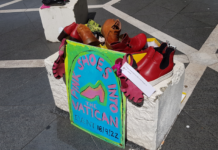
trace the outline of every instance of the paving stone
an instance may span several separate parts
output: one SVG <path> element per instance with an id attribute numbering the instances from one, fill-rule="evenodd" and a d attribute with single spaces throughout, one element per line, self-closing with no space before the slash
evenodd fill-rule
<path id="1" fill-rule="evenodd" d="M 27 8 L 37 8 L 41 7 L 43 3 L 42 4 L 42 0 L 22 0 L 24 4 Z"/>
<path id="2" fill-rule="evenodd" d="M 0 35 L 3 35 L 4 38 L 4 35 L 3 34 L 18 28 L 27 24 L 30 23 L 29 19 L 26 15 L 26 14 L 21 12 L 19 13 L 4 13 L 0 14 Z"/>
<path id="3" fill-rule="evenodd" d="M 87 0 L 88 5 L 101 5 L 106 3 L 110 1 L 111 0 Z"/>
<path id="4" fill-rule="evenodd" d="M 118 2 L 116 3 L 129 4 L 131 5 L 134 1 L 134 3 L 138 3 L 143 4 L 147 2 L 151 2 L 154 0 L 121 0 Z"/>
<path id="5" fill-rule="evenodd" d="M 170 132 L 165 141 L 161 149 L 162 150 L 216 150 L 218 146 L 218 140 L 202 126 L 183 111 L 182 111 L 178 117 Z M 186 128 L 187 124 L 190 128 Z"/>
<path id="6" fill-rule="evenodd" d="M 13 30 L 13 31 L 8 32 L 1 35 L 1 36 L 5 38 L 0 38 L 0 44 L 1 46 L 0 53 L 1 55 L 2 51 L 8 51 L 8 49 L 17 48 L 21 47 L 27 44 L 36 40 L 40 37 L 39 35 L 32 24 L 33 23 L 29 23 L 25 25 Z"/>
<path id="7" fill-rule="evenodd" d="M 57 116 L 49 112 L 54 106 L 10 106 L 4 107 L 0 106 L 0 121 L 1 119 L 0 126 L 0 140 L 1 150 L 7 150 L 11 149 L 15 150 L 19 150 L 32 140 L 34 138 L 50 124 L 56 117 Z"/>
<path id="8" fill-rule="evenodd" d="M 146 15 L 150 14 L 148 15 L 152 14 L 150 15 L 154 14 L 157 15 L 161 13 L 169 14 L 174 13 L 172 14 L 176 14 L 176 13 L 168 9 L 164 8 L 152 3 L 153 4 L 151 4 L 146 7 L 142 9 L 133 15 L 145 15 L 148 14 Z"/>
<path id="9" fill-rule="evenodd" d="M 209 12 L 218 11 L 218 3 L 208 3 L 208 1 L 206 2 L 192 1 L 190 4 L 181 11 L 182 13 L 185 12 L 193 12 L 191 13 L 196 12 Z"/>
<path id="10" fill-rule="evenodd" d="M 116 16 L 105 10 L 100 8 L 101 9 L 89 9 L 89 13 L 94 12 L 96 12 L 96 14 L 94 18 L 95 21 L 101 25 L 103 25 L 105 21 L 109 18 L 118 19 L 121 21 L 121 26 L 122 26 L 121 30 L 121 34 L 128 33 L 129 36 L 131 37 L 135 36 L 140 33 L 144 33 L 143 31 L 130 24 L 122 19 L 117 17 L 118 16 Z M 152 36 L 146 33 L 145 33 L 148 38 L 151 38 Z"/>
<path id="11" fill-rule="evenodd" d="M 60 42 L 56 42 L 54 43 L 46 40 L 43 27 L 42 26 L 41 20 L 36 20 L 32 22 L 34 27 L 35 27 L 35 29 L 39 35 L 40 38 L 50 51 L 51 53 L 52 54 L 53 54 L 59 50 Z"/>
<path id="12" fill-rule="evenodd" d="M 192 0 L 155 0 L 154 3 L 155 4 L 168 9 L 173 11 L 177 13 L 179 12 L 189 4 Z"/>
<path id="13" fill-rule="evenodd" d="M 174 55 L 182 55 L 183 54 L 184 56 L 184 53 L 180 52 L 182 51 L 176 50 Z M 173 46 L 173 43 L 172 44 Z"/>
<path id="14" fill-rule="evenodd" d="M 144 1 L 138 0 L 132 1 L 120 0 L 122 1 L 118 2 L 112 6 L 114 7 L 125 13 L 129 15 L 132 15 L 139 11 L 143 8 L 150 4 L 153 1 L 149 0 L 142 0 Z"/>
<path id="15" fill-rule="evenodd" d="M 185 107 L 184 108 L 185 112 L 186 112 L 200 124 L 210 131 L 212 133 L 218 138 L 218 125 L 217 127 L 218 121 L 218 100 L 217 102 L 218 96 L 218 92 L 217 94 L 218 88 L 218 72 L 215 71 L 209 68 L 207 68 L 197 85 L 187 103 Z"/>
<path id="16" fill-rule="evenodd" d="M 103 25 L 106 20 L 109 19 L 118 19 L 118 17 L 112 14 L 106 10 L 102 9 L 104 8 L 99 8 L 97 9 L 89 9 L 89 13 L 96 13 L 94 18 L 94 22 L 95 20 L 98 24 Z"/>
<path id="17" fill-rule="evenodd" d="M 155 28 L 159 29 L 163 26 L 172 18 L 176 15 L 176 13 L 167 9 L 154 4 L 151 4 L 144 8 L 139 11 L 133 15 L 132 16 L 137 19 Z"/>
<path id="18" fill-rule="evenodd" d="M 27 15 L 31 22 L 38 21 L 42 22 L 41 21 L 41 18 L 39 12 L 40 11 L 33 11 L 31 12 L 25 12 L 26 16 Z"/>
<path id="19" fill-rule="evenodd" d="M 51 124 L 41 133 L 32 141 L 25 147 L 24 146 L 24 150 L 59 150 L 61 149 L 66 150 L 96 150 L 98 149 L 91 136 L 87 133 L 83 131 L 72 125 L 68 119 L 64 119 L 64 118 L 59 117 Z"/>
<path id="20" fill-rule="evenodd" d="M 4 10 L 13 9 L 27 9 L 27 8 L 22 1 L 18 1 L 20 2 L 17 2 L 13 4 L 11 4 L 7 6 L 0 8 L 0 10 Z M 4 2 L 6 3 L 10 2 L 8 1 L 6 2 Z M 3 4 L 4 4 L 4 3 L 3 3 Z"/>
<path id="21" fill-rule="evenodd" d="M 13 1 L 11 0 L 1 0 L 0 3 L 0 5 Z"/>
<path id="22" fill-rule="evenodd" d="M 27 44 L 26 45 L 19 48 L 14 48 L 9 50 L 9 53 L 1 57 L 0 55 L 0 60 L 19 60 L 36 59 L 44 59 L 53 54 L 50 50 L 46 45 L 43 40 L 39 39 L 38 40 L 31 42 Z"/>
<path id="23" fill-rule="evenodd" d="M 193 2 L 197 2 L 208 3 L 209 2 L 211 4 L 218 4 L 218 1 L 216 0 L 209 0 L 211 1 L 205 0 L 192 0 Z"/>
<path id="24" fill-rule="evenodd" d="M 32 23 L 34 27 L 34 28 L 38 34 L 39 38 L 40 38 L 44 41 L 47 41 L 45 37 L 44 30 L 43 26 L 42 25 L 41 18 L 40 20 L 36 20 L 32 22 Z"/>
<path id="25" fill-rule="evenodd" d="M 210 25 L 215 26 L 218 24 L 218 12 L 197 12 L 193 13 L 180 13 L 186 16 L 202 22 Z"/>
<path id="26" fill-rule="evenodd" d="M 46 71 L 45 68 L 24 68 L 26 69 L 21 68 L 17 68 L 15 69 L 0 69 L 0 88 L 0 100 L 2 100 L 2 98 L 4 95 L 14 91 L 17 90 L 19 91 L 19 87 L 26 83 L 30 80 L 34 79 L 34 77 L 35 77 L 42 72 L 44 72 Z M 20 94 L 22 94 L 21 92 Z"/>
<path id="27" fill-rule="evenodd" d="M 199 50 L 209 36 L 211 32 L 212 32 L 214 28 L 210 27 L 206 27 L 208 28 L 191 28 L 175 29 L 162 29 L 162 33 L 163 32 L 187 44 Z"/>
<path id="28" fill-rule="evenodd" d="M 200 21 L 198 21 L 194 19 L 188 17 L 180 14 L 178 14 L 172 18 L 169 22 L 166 22 L 168 23 L 164 25 L 163 28 L 168 29 L 173 29 L 188 28 L 199 28 L 214 27 L 213 25 L 208 25 L 210 24 L 203 23 Z"/>
<path id="29" fill-rule="evenodd" d="M 148 38 L 152 38 L 154 37 L 144 32 L 138 28 L 121 19 L 119 19 L 121 22 L 122 27 L 121 32 L 121 34 L 127 33 L 129 36 L 129 37 L 133 37 L 141 33 L 144 33 L 147 37 Z M 158 41 L 160 41 L 159 39 Z"/>
<path id="30" fill-rule="evenodd" d="M 25 83 L 22 83 L 20 87 L 11 91 L 10 93 L 3 95 L 0 99 L 0 106 L 31 106 L 50 105 L 54 105 L 54 101 L 50 85 L 48 79 L 46 70 L 38 75 L 29 79 L 29 81 Z"/>

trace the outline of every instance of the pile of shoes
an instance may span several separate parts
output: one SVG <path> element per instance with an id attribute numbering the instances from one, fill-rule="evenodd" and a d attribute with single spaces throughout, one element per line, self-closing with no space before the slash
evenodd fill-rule
<path id="1" fill-rule="evenodd" d="M 124 35 L 119 35 L 121 31 L 121 22 L 117 19 L 118 20 L 113 19 L 110 19 L 106 20 L 102 27 L 102 29 L 101 31 L 103 35 L 105 38 L 105 43 L 108 49 L 128 53 L 134 53 L 142 51 L 145 47 L 147 43 L 147 38 L 145 34 L 141 33 L 132 38 L 129 37 L 127 33 L 123 34 Z"/>
<path id="2" fill-rule="evenodd" d="M 70 40 L 78 42 L 82 42 L 89 45 L 101 47 L 103 48 L 121 52 L 128 53 L 132 54 L 133 53 L 143 52 L 147 46 L 147 38 L 145 34 L 143 33 L 138 34 L 134 37 L 130 38 L 127 33 L 120 35 L 121 29 L 121 22 L 117 19 L 118 20 L 113 19 L 109 19 L 107 20 L 106 20 L 102 27 L 97 23 L 95 21 L 91 20 L 86 24 L 85 25 L 81 24 L 76 24 L 75 22 L 70 25 L 65 27 L 58 37 L 59 42 L 60 40 L 61 42 L 63 38 L 71 39 Z"/>
<path id="3" fill-rule="evenodd" d="M 129 56 L 132 60 L 130 64 L 139 74 L 153 86 L 170 77 L 173 75 L 173 68 L 174 66 L 173 59 L 175 52 L 175 47 L 171 47 L 169 43 L 163 43 L 158 47 L 154 48 L 153 46 L 148 47 L 146 34 L 141 33 L 131 38 L 127 33 L 120 35 L 121 29 L 121 22 L 117 19 L 108 19 L 102 26 L 90 19 L 87 24 L 76 24 L 75 22 L 70 25 L 65 27 L 58 37 L 58 40 L 63 42 L 59 49 L 62 49 L 64 45 L 66 39 L 68 39 L 90 45 L 112 50 L 126 53 L 125 58 L 117 60 L 112 68 L 117 71 L 117 75 L 121 81 L 121 90 L 132 103 L 140 107 L 143 103 L 143 94 L 126 76 L 122 74 L 120 67 L 127 61 L 127 56 Z M 63 76 L 64 72 L 62 63 L 64 62 L 63 59 L 64 59 L 63 52 L 59 52 L 61 54 L 54 64 L 53 68 L 53 72 L 56 78 L 59 78 Z M 148 53 L 141 59 L 136 63 L 131 55 L 140 54 L 142 53 Z M 62 71 L 56 71 L 60 69 Z"/>
<path id="4" fill-rule="evenodd" d="M 99 38 L 103 35 L 100 33 L 101 27 L 96 23 L 90 20 L 87 25 L 80 24 L 76 24 L 75 22 L 70 25 L 65 27 L 58 37 L 58 40 L 61 41 L 65 38 L 67 38 L 73 41 L 80 42 L 89 45 L 95 46 L 99 46 L 101 44 L 98 39 Z M 97 35 L 97 39 L 96 37 Z"/>
<path id="5" fill-rule="evenodd" d="M 173 70 L 174 64 L 173 59 L 175 52 L 175 48 L 171 46 L 167 43 L 162 43 L 160 47 L 156 48 L 152 47 L 148 47 L 145 51 L 148 53 L 137 63 L 136 67 L 132 65 L 134 64 L 130 62 L 130 65 L 147 81 L 153 86 L 154 86 L 172 76 L 173 74 Z M 132 82 L 128 80 L 126 76 L 120 73 L 120 68 L 116 68 L 117 70 L 117 76 L 120 78 L 121 82 L 121 91 L 124 92 L 125 96 L 129 98 L 127 99 L 137 106 L 142 106 L 143 104 L 143 94 L 140 89 L 135 86 Z M 121 64 L 121 67 L 123 63 L 122 61 L 127 58 L 124 58 L 128 55 L 126 53 L 123 60 L 116 60 L 115 65 Z"/>

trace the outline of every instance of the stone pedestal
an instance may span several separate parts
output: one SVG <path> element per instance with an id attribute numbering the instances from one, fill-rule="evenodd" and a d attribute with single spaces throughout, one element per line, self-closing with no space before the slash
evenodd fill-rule
<path id="1" fill-rule="evenodd" d="M 133 142 L 150 150 L 154 150 L 158 149 L 170 130 L 172 126 L 180 111 L 180 107 L 182 95 L 184 79 L 184 64 L 179 62 L 175 60 L 174 62 L 175 64 L 173 72 L 174 72 L 174 75 L 166 80 L 160 83 L 155 86 L 156 92 L 149 98 L 144 95 L 144 103 L 142 107 L 137 107 L 133 105 L 129 102 L 127 102 L 127 139 Z"/>
<path id="2" fill-rule="evenodd" d="M 180 111 L 180 105 L 182 94 L 184 78 L 184 64 L 174 60 L 175 65 L 173 70 L 174 72 L 173 76 L 155 86 L 156 92 L 149 98 L 144 95 L 144 103 L 142 107 L 137 107 L 133 105 L 127 100 L 127 139 L 133 142 L 150 150 L 156 150 L 160 146 L 162 141 L 164 140 L 171 128 Z M 61 79 L 55 79 L 52 73 L 52 68 L 53 62 L 58 58 L 58 52 L 45 59 L 45 65 L 48 72 L 48 76 L 52 91 L 56 106 L 65 111 L 69 112 L 67 95 L 66 86 L 63 78 Z"/>
<path id="3" fill-rule="evenodd" d="M 55 104 L 57 107 L 65 111 L 69 112 L 68 100 L 66 86 L 64 79 L 65 78 L 57 79 L 55 78 L 53 74 L 52 69 L 54 61 L 58 58 L 59 54 L 57 51 L 56 53 L 52 55 L 46 59 L 44 60 L 46 68 L 48 73 L 48 77 L 49 81 L 53 96 Z"/>
<path id="4" fill-rule="evenodd" d="M 50 8 L 40 9 L 39 7 L 40 18 L 41 16 L 42 23 L 44 30 L 45 36 L 48 41 L 55 42 L 59 42 L 57 38 L 59 34 L 59 29 L 60 27 L 63 28 L 73 23 L 73 22 L 85 24 L 87 22 L 88 18 L 88 11 L 87 0 L 70 0 L 70 2 L 63 6 L 51 6 Z"/>

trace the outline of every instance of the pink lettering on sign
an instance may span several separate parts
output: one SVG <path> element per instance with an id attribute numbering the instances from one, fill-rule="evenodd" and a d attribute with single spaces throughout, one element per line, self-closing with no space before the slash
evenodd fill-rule
<path id="1" fill-rule="evenodd" d="M 86 113 L 88 116 L 88 110 L 91 108 L 85 105 L 84 106 L 86 109 Z"/>
<path id="2" fill-rule="evenodd" d="M 72 86 L 73 89 L 70 90 L 74 90 L 78 93 L 80 92 L 76 89 L 74 89 L 76 88 Z"/>
<path id="3" fill-rule="evenodd" d="M 79 107 L 79 111 L 82 110 L 83 112 L 84 113 L 85 113 L 84 110 L 82 103 L 80 103 Z"/>
<path id="4" fill-rule="evenodd" d="M 95 114 L 95 118 L 99 120 L 102 120 L 96 116 L 97 113 L 100 113 L 99 110 L 95 110 L 94 114 Z"/>
<path id="5" fill-rule="evenodd" d="M 118 107 L 114 104 L 110 104 L 110 109 L 113 113 L 117 113 L 118 111 Z M 113 108 L 114 108 L 114 109 L 113 110 Z"/>
<path id="6" fill-rule="evenodd" d="M 85 59 L 82 58 L 83 66 L 84 64 L 84 67 L 86 62 L 89 66 L 89 62 L 87 56 L 85 54 Z"/>
<path id="7" fill-rule="evenodd" d="M 92 117 L 94 117 L 93 113 L 93 109 L 91 107 L 91 113 Z"/>
<path id="8" fill-rule="evenodd" d="M 113 85 L 108 85 L 109 90 L 110 89 L 112 89 L 116 88 L 116 84 L 111 84 Z"/>
<path id="9" fill-rule="evenodd" d="M 71 95 L 74 96 L 77 100 L 78 98 L 76 95 L 76 94 L 75 90 L 71 89 Z"/>
<path id="10" fill-rule="evenodd" d="M 81 77 L 81 75 L 75 75 L 74 71 L 73 74 L 72 78 L 76 80 L 77 81 L 79 81 L 79 77 Z"/>
<path id="11" fill-rule="evenodd" d="M 113 124 L 117 129 L 118 127 L 118 119 L 119 118 L 115 117 L 115 122 L 112 117 L 111 115 L 110 118 L 110 124 L 111 126 L 113 122 Z"/>
<path id="12" fill-rule="evenodd" d="M 102 121 L 106 121 L 107 123 L 108 125 L 109 123 L 109 121 L 105 113 L 106 112 L 103 112 L 102 117 Z"/>
<path id="13" fill-rule="evenodd" d="M 117 105 L 118 105 L 118 100 L 117 99 L 113 99 L 109 98 L 109 100 L 113 102 Z"/>
<path id="14" fill-rule="evenodd" d="M 100 66 L 104 65 L 101 63 L 104 62 L 104 59 L 103 58 L 99 58 L 98 61 L 97 65 L 97 69 L 100 71 L 102 71 L 102 67 L 101 69 Z M 101 62 L 101 61 L 102 61 L 102 62 Z"/>
<path id="15" fill-rule="evenodd" d="M 110 72 L 112 72 L 111 68 L 107 67 L 105 70 L 105 74 L 103 74 L 103 78 L 107 79 L 109 76 L 108 70 Z"/>
<path id="16" fill-rule="evenodd" d="M 78 88 L 79 84 L 77 81 L 79 81 L 79 77 L 80 79 L 81 75 L 76 75 L 73 71 L 73 74 L 72 79 L 73 77 L 72 81 L 72 85 L 71 94 L 72 95 L 77 99 L 79 98 L 76 96 L 76 92 L 79 93 L 78 89 L 80 88 Z M 74 79 L 75 80 L 73 80 L 73 79 Z"/>
<path id="17" fill-rule="evenodd" d="M 96 59 L 94 55 L 92 54 L 89 55 L 89 60 L 92 66 L 94 66 L 96 63 Z M 93 62 L 92 60 L 93 57 Z"/>
<path id="18" fill-rule="evenodd" d="M 115 94 L 117 90 L 115 89 L 110 89 L 109 92 L 111 92 L 109 96 L 112 97 L 113 97 L 117 98 L 119 96 L 115 95 Z"/>
<path id="19" fill-rule="evenodd" d="M 80 89 L 78 88 L 79 84 L 79 83 L 73 80 L 72 81 L 72 85 L 77 89 Z"/>
<path id="20" fill-rule="evenodd" d="M 78 61 L 78 65 L 79 63 L 80 67 L 77 67 L 81 70 L 85 69 L 84 68 L 82 64 L 81 63 L 81 59 L 79 57 Z"/>
<path id="21" fill-rule="evenodd" d="M 76 111 L 78 108 L 78 102 L 76 103 L 76 107 L 74 101 L 72 100 L 73 105 Z"/>

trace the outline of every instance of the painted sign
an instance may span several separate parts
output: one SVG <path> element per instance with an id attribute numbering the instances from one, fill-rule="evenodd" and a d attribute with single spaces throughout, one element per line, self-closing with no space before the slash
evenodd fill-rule
<path id="1" fill-rule="evenodd" d="M 71 123 L 77 127 L 105 141 L 123 148 L 125 147 L 125 121 L 126 99 L 122 93 L 120 89 L 120 82 L 111 67 L 113 66 L 117 58 L 123 58 L 124 53 L 117 52 L 99 48 L 70 41 L 67 40 L 65 66 L 66 78 L 70 115 Z"/>

